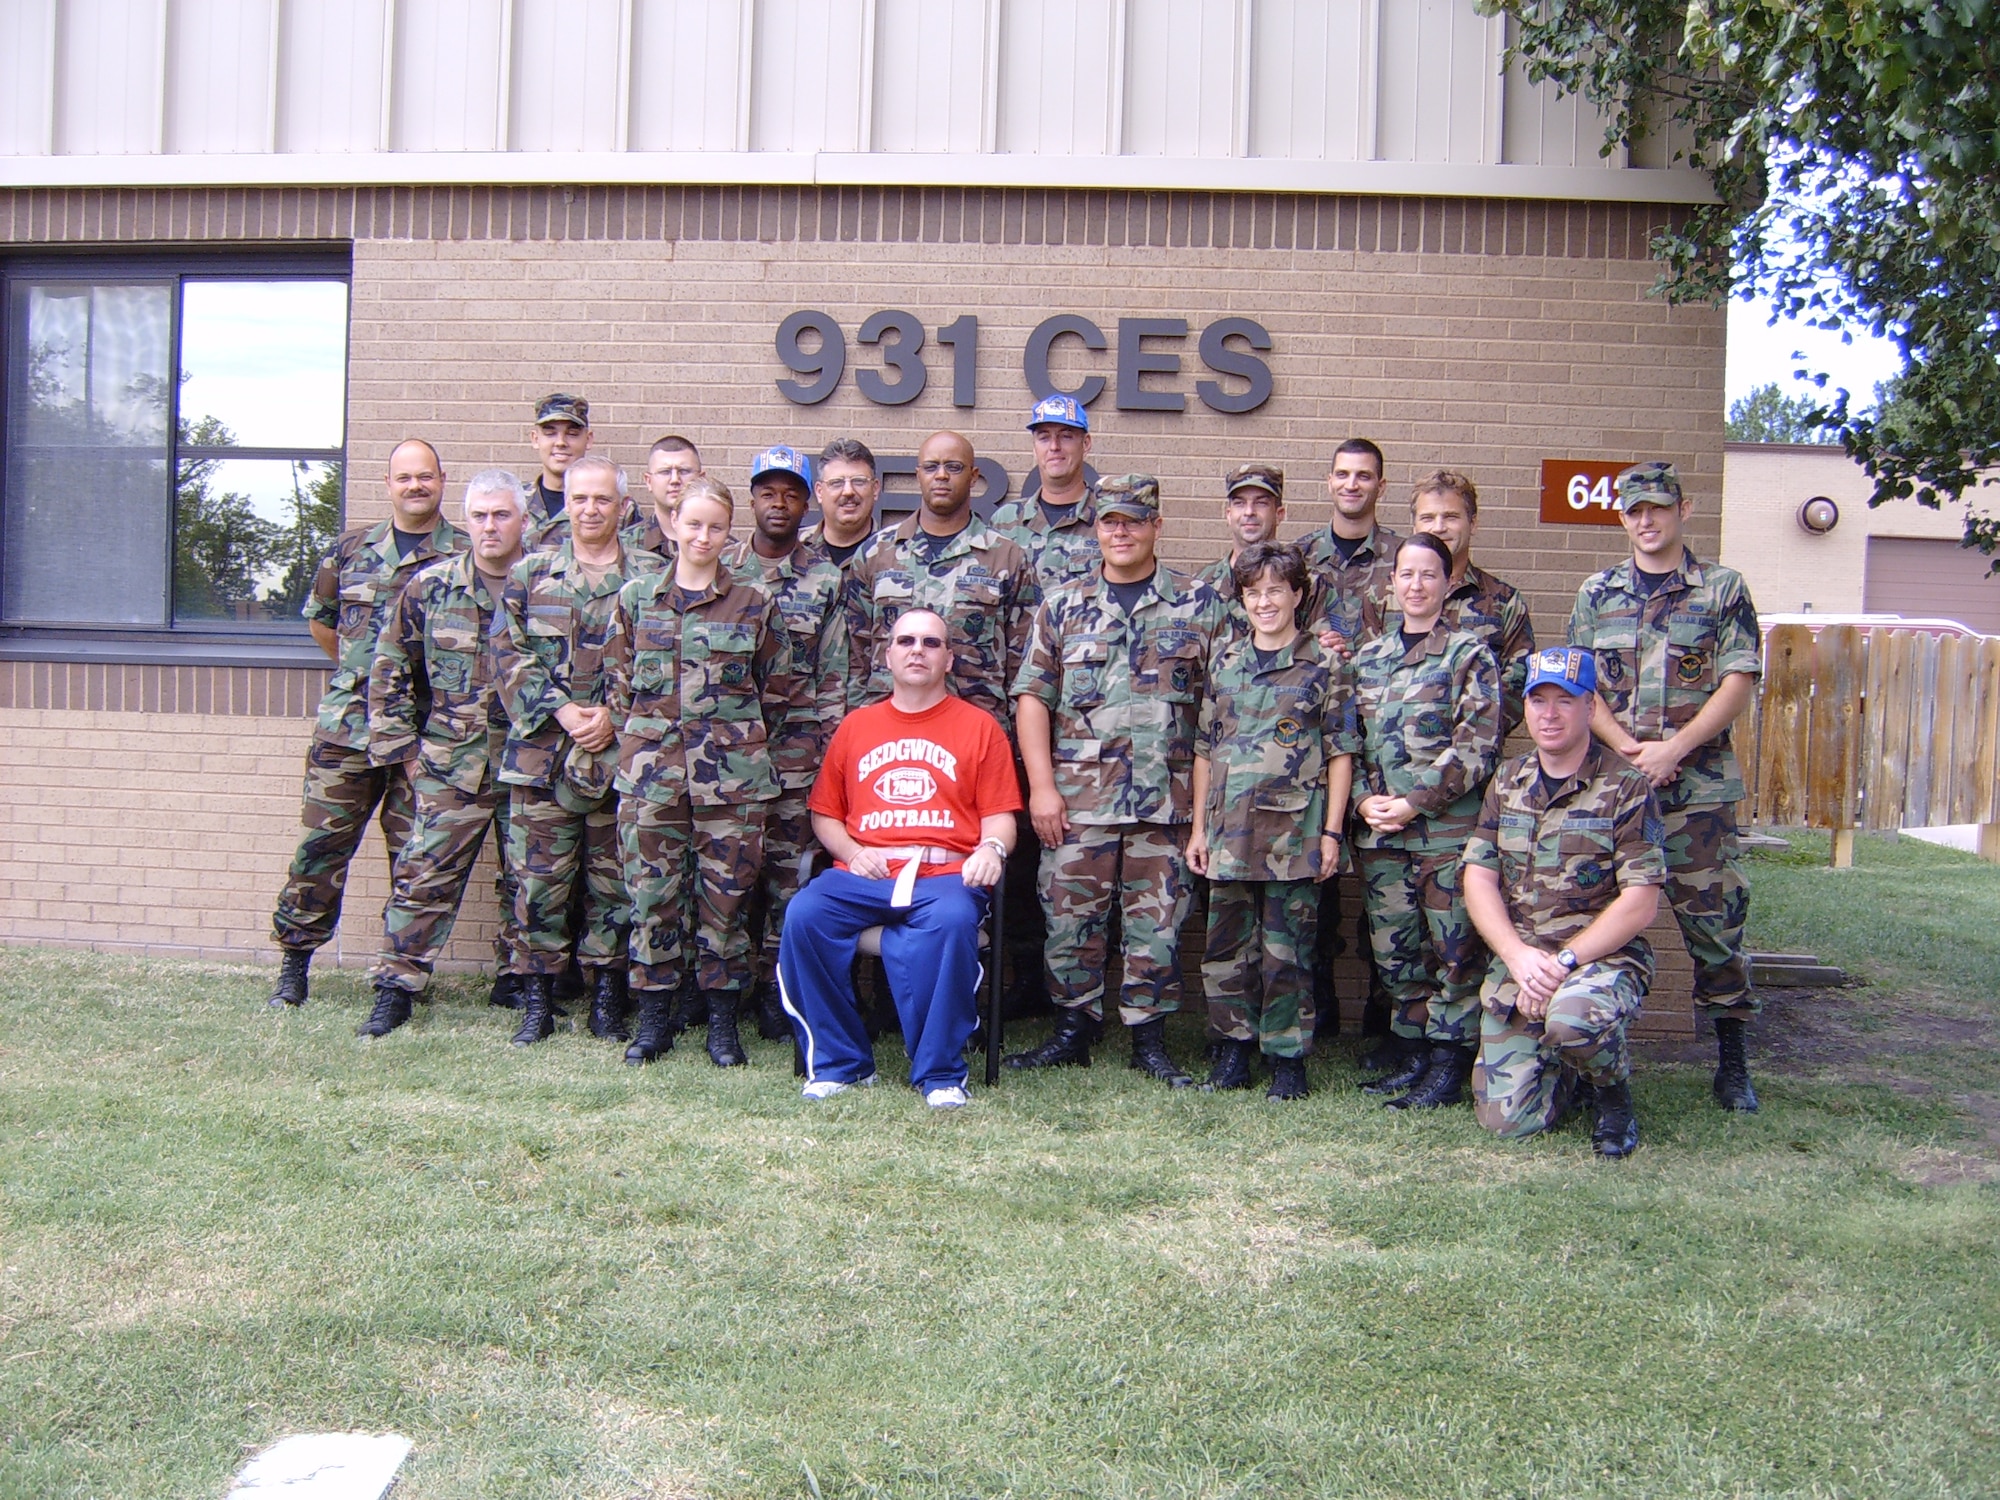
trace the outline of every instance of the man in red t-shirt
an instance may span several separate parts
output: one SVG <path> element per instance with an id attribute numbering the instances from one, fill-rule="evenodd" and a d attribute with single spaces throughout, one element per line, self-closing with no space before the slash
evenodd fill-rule
<path id="1" fill-rule="evenodd" d="M 1023 806 L 1006 732 L 992 715 L 947 692 L 951 660 L 946 623 L 933 612 L 912 609 L 895 619 L 885 654 L 893 686 L 889 699 L 850 712 L 834 733 L 809 801 L 816 836 L 836 862 L 794 897 L 782 929 L 778 973 L 781 1001 L 796 1029 L 806 1069 L 805 1097 L 820 1099 L 875 1080 L 872 1046 L 851 986 L 850 972 L 860 932 L 882 926 L 882 957 L 911 1061 L 910 1080 L 933 1109 L 957 1108 L 967 1103 L 965 1047 L 977 1021 L 978 927 L 1015 838 L 1015 813 Z"/>

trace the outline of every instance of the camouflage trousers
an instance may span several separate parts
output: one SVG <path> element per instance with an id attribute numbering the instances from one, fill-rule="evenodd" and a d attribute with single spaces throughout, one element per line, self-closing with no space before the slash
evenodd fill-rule
<path id="1" fill-rule="evenodd" d="M 348 868 L 378 807 L 391 867 L 411 831 L 415 800 L 403 766 L 372 766 L 365 752 L 335 745 L 315 734 L 309 749 L 302 798 L 302 834 L 274 912 L 273 927 L 276 942 L 288 949 L 312 951 L 329 941 L 339 920 Z"/>
<path id="2" fill-rule="evenodd" d="M 1477 1041 L 1478 988 L 1488 954 L 1464 907 L 1460 849 L 1422 850 L 1359 848 L 1355 852 L 1363 882 L 1363 897 L 1374 964 L 1393 1009 L 1392 1030 L 1399 1035 L 1453 1045 L 1471 1045 Z"/>
<path id="3" fill-rule="evenodd" d="M 1317 1018 L 1309 963 L 1314 950 L 1321 892 L 1316 882 L 1304 881 L 1214 881 L 1209 886 L 1206 946 L 1201 972 L 1208 1000 L 1211 1034 L 1236 1041 L 1257 1041 L 1263 1054 L 1276 1057 L 1305 1057 Z"/>
<path id="4" fill-rule="evenodd" d="M 417 792 L 413 830 L 396 860 L 392 893 L 385 914 L 384 944 L 371 978 L 419 993 L 426 987 L 437 957 L 448 941 L 489 827 L 497 824 L 498 868 L 494 882 L 500 920 L 493 943 L 497 970 L 505 973 L 521 946 L 516 924 L 517 882 L 508 860 L 509 788 L 490 782 L 485 790 L 473 795 L 447 785 Z"/>
<path id="5" fill-rule="evenodd" d="M 1697 1012 L 1710 1018 L 1753 1015 L 1762 1008 L 1750 986 L 1744 938 L 1748 899 L 1733 804 L 1690 807 L 1663 813 L 1668 876 L 1666 893 L 1694 968 L 1693 997 Z"/>
<path id="6" fill-rule="evenodd" d="M 1179 1010 L 1181 997 L 1179 930 L 1187 915 L 1192 887 L 1184 856 L 1188 826 L 1130 823 L 1113 825 L 1074 825 L 1062 844 L 1043 851 L 1039 885 L 1048 933 L 1044 955 L 1053 997 L 1060 1006 L 1085 1008 L 1092 1017 L 1102 1019 L 1108 971 L 1110 918 L 1115 903 L 1120 919 L 1123 977 L 1119 1010 L 1123 1024 L 1133 1025 Z"/>
<path id="7" fill-rule="evenodd" d="M 624 962 L 630 912 L 619 855 L 615 793 L 578 806 L 570 795 L 540 788 L 513 786 L 510 794 L 507 859 L 518 881 L 514 917 L 521 947 L 510 964 L 510 973 L 558 975 L 567 968 L 572 941 L 571 904 L 573 890 L 582 880 L 582 933 L 576 945 L 579 964 L 586 969 L 609 967 Z"/>
<path id="8" fill-rule="evenodd" d="M 1503 964 L 1494 962 L 1483 990 L 1480 1050 L 1473 1078 L 1475 1117 L 1483 1127 L 1505 1138 L 1522 1138 L 1551 1128 L 1567 1109 L 1580 1078 L 1609 1084 L 1630 1076 L 1628 1028 L 1639 1012 L 1647 987 L 1647 975 L 1627 964 L 1598 962 L 1582 966 L 1557 988 L 1544 1021 L 1529 1021 L 1514 1007 L 1519 992 Z"/>
<path id="9" fill-rule="evenodd" d="M 803 883 L 801 863 L 807 849 L 818 850 L 807 802 L 811 788 L 784 789 L 776 800 L 757 805 L 766 810 L 763 826 L 760 884 L 763 928 L 755 975 L 760 984 L 774 981 L 784 914 Z"/>
<path id="10" fill-rule="evenodd" d="M 696 806 L 685 799 L 667 803 L 626 796 L 619 807 L 618 834 L 631 903 L 630 982 L 633 988 L 676 991 L 682 983 L 689 928 L 697 958 L 697 983 L 703 991 L 742 991 L 751 984 L 753 967 L 747 908 L 759 880 L 767 802 Z"/>

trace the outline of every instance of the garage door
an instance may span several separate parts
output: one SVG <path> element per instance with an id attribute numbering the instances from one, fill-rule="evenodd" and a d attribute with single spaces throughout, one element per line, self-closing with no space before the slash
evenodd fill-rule
<path id="1" fill-rule="evenodd" d="M 1992 558 L 1949 540 L 1868 537 L 1865 566 L 1863 610 L 1953 619 L 1985 634 L 2000 634 L 2000 578 L 1986 573 Z"/>

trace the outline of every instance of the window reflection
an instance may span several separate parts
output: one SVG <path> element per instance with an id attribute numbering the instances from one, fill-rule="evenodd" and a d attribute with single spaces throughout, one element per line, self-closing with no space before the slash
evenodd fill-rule
<path id="1" fill-rule="evenodd" d="M 174 616 L 177 623 L 226 622 L 244 625 L 296 621 L 320 556 L 332 545 L 340 529 L 343 469 L 339 462 L 184 458 L 178 463 L 176 480 Z M 194 440 L 223 445 L 228 431 L 217 424 L 195 429 Z"/>
<path id="2" fill-rule="evenodd" d="M 228 429 L 237 445 L 261 448 L 330 449 L 343 445 L 347 286 L 339 281 L 189 281 L 185 284 L 182 303 L 180 411 L 197 419 L 210 418 Z"/>

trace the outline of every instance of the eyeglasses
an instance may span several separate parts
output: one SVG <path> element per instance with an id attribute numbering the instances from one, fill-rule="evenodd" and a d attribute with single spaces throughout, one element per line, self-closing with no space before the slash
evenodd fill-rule
<path id="1" fill-rule="evenodd" d="M 1242 590 L 1241 597 L 1244 603 L 1249 604 L 1267 602 L 1285 602 L 1289 599 L 1296 600 L 1299 596 L 1297 591 L 1287 584 L 1274 587 L 1254 587 Z"/>
<path id="2" fill-rule="evenodd" d="M 962 461 L 952 460 L 943 461 L 933 460 L 925 460 L 918 463 L 917 470 L 922 475 L 933 476 L 941 472 L 953 478 L 962 475 L 968 470 L 968 465 Z"/>
<path id="3" fill-rule="evenodd" d="M 837 479 L 822 480 L 822 487 L 832 492 L 863 492 L 876 482 L 873 478 L 861 476 L 850 476 Z"/>
<path id="4" fill-rule="evenodd" d="M 1145 519 L 1121 515 L 1100 515 L 1097 520 L 1097 524 L 1107 530 L 1116 532 L 1142 529 L 1151 524 L 1149 519 Z"/>
<path id="5" fill-rule="evenodd" d="M 894 637 L 891 643 L 895 646 L 906 649 L 914 649 L 920 646 L 924 649 L 933 651 L 945 649 L 946 641 L 934 635 L 917 636 L 913 634 L 901 634 Z"/>

